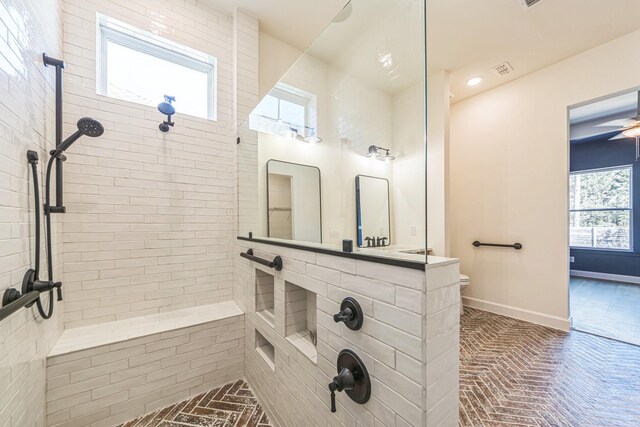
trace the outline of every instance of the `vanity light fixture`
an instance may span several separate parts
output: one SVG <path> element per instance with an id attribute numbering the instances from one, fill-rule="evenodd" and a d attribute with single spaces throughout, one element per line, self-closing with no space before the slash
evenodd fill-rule
<path id="1" fill-rule="evenodd" d="M 314 144 L 322 142 L 322 138 L 319 137 L 314 134 L 308 136 L 304 136 L 299 134 L 297 128 L 291 127 L 286 131 L 285 136 L 287 139 L 305 142 L 310 144 Z"/>
<path id="2" fill-rule="evenodd" d="M 368 149 L 366 156 L 370 158 L 379 160 L 388 163 L 393 160 L 395 160 L 395 156 L 390 154 L 390 149 L 377 146 L 371 144 Z"/>
<path id="3" fill-rule="evenodd" d="M 478 76 L 474 77 L 473 77 L 467 80 L 466 85 L 472 87 L 479 85 L 483 81 L 482 77 Z"/>

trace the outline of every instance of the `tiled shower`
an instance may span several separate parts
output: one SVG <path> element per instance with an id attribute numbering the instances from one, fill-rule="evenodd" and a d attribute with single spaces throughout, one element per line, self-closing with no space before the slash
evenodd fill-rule
<path id="1" fill-rule="evenodd" d="M 457 353 L 459 317 L 458 264 L 454 260 L 434 259 L 432 263 L 378 263 L 374 259 L 237 239 L 241 222 L 250 223 L 252 214 L 243 210 L 244 183 L 252 181 L 244 154 L 256 148 L 248 138 L 237 144 L 238 127 L 259 102 L 259 21 L 239 8 L 229 12 L 202 0 L 120 0 L 98 1 L 62 0 L 9 0 L 0 4 L 0 196 L 0 290 L 21 289 L 23 275 L 33 261 L 33 190 L 26 157 L 27 150 L 37 150 L 42 164 L 55 144 L 55 71 L 42 63 L 42 53 L 64 60 L 64 135 L 73 133 L 78 117 L 96 117 L 106 129 L 100 138 L 83 138 L 68 151 L 64 169 L 65 214 L 52 215 L 54 274 L 62 282 L 63 300 L 56 303 L 54 317 L 44 321 L 33 308 L 18 311 L 0 323 L 0 426 L 116 426 L 200 396 L 198 405 L 213 401 L 222 386 L 236 400 L 251 389 L 265 414 L 272 425 L 393 426 L 452 425 L 457 416 Z M 100 52 L 95 28 L 103 15 L 216 57 L 216 120 L 178 114 L 175 126 L 165 133 L 157 128 L 162 118 L 155 107 L 99 95 L 95 61 Z M 345 348 L 356 352 L 370 374 L 370 396 L 362 406 L 340 392 L 336 393 L 336 412 L 331 412 L 328 385 L 336 375 L 336 357 Z M 363 327 L 355 332 L 333 318 L 345 297 L 356 298 L 362 309 Z M 239 256 L 250 249 L 266 260 L 280 255 L 284 266 L 280 271 Z"/>

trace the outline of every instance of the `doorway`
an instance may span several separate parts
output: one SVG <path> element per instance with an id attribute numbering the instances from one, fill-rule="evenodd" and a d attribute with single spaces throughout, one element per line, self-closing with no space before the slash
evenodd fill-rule
<path id="1" fill-rule="evenodd" d="M 640 114 L 639 91 L 635 89 L 582 104 L 569 109 L 569 170 L 569 191 L 570 313 L 574 329 L 634 344 L 640 345 Z"/>

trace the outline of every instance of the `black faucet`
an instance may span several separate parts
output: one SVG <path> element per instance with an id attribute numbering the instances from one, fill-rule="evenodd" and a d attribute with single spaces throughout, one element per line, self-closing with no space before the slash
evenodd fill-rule
<path id="1" fill-rule="evenodd" d="M 381 247 L 382 245 L 382 247 L 389 246 L 384 242 L 388 240 L 388 239 L 389 238 L 383 237 L 379 239 Z"/>
<path id="2" fill-rule="evenodd" d="M 371 244 L 371 243 L 373 240 L 373 239 L 369 237 L 365 237 L 364 239 L 367 243 L 366 247 L 372 247 Z M 374 243 L 375 245 L 375 242 Z"/>

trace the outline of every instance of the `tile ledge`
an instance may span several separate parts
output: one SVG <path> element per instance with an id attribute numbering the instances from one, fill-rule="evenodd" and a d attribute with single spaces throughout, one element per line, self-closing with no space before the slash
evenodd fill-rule
<path id="1" fill-rule="evenodd" d="M 63 332 L 47 357 L 50 358 L 84 350 L 117 343 L 133 339 L 176 330 L 243 315 L 242 309 L 233 301 L 227 301 L 218 303 L 137 317 L 68 329 Z"/>
<path id="2" fill-rule="evenodd" d="M 426 269 L 434 268 L 437 267 L 441 267 L 447 265 L 459 263 L 459 259 L 457 258 L 448 258 L 436 256 L 433 256 L 429 255 L 428 258 L 428 262 L 426 265 Z"/>

